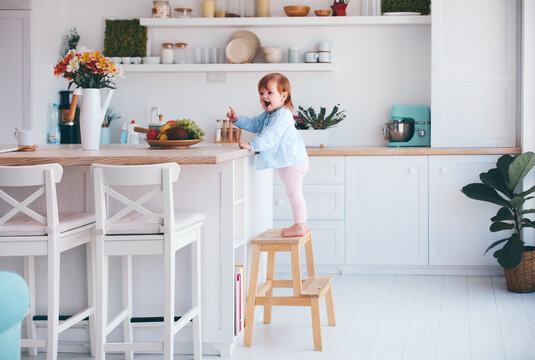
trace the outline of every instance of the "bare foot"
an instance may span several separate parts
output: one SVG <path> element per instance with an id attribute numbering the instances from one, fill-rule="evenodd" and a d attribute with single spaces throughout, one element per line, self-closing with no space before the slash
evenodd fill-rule
<path id="1" fill-rule="evenodd" d="M 282 229 L 280 234 L 284 237 L 293 237 L 302 236 L 306 234 L 308 230 L 307 225 L 303 223 L 301 224 L 295 224 L 287 228 Z"/>

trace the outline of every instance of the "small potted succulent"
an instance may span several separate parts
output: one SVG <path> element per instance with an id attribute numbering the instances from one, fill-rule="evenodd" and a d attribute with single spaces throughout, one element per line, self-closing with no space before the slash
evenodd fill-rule
<path id="1" fill-rule="evenodd" d="M 474 183 L 464 186 L 461 191 L 470 198 L 495 204 L 501 207 L 491 219 L 490 232 L 507 231 L 505 238 L 496 241 L 489 246 L 485 252 L 499 245 L 504 245 L 493 254 L 504 270 L 508 290 L 516 292 L 535 292 L 535 246 L 527 246 L 524 240 L 524 229 L 535 228 L 535 222 L 526 217 L 526 215 L 535 213 L 535 209 L 525 209 L 524 205 L 527 200 L 532 199 L 535 192 L 535 186 L 523 191 L 520 187 L 524 178 L 535 165 L 535 153 L 527 152 L 517 156 L 503 155 L 497 160 L 496 167 L 480 174 L 481 183 Z"/>
<path id="2" fill-rule="evenodd" d="M 306 146 L 321 146 L 328 145 L 329 135 L 329 128 L 335 126 L 346 118 L 345 110 L 339 110 L 339 104 L 336 104 L 327 116 L 326 108 L 320 106 L 320 111 L 316 112 L 311 106 L 307 110 L 301 106 L 298 106 L 298 115 L 294 116 L 295 124 L 304 141 Z"/>

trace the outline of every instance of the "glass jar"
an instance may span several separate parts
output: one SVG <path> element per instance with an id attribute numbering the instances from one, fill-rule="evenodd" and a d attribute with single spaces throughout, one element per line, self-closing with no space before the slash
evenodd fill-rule
<path id="1" fill-rule="evenodd" d="M 169 1 L 167 0 L 161 0 L 157 1 L 153 1 L 152 16 L 154 18 L 170 18 L 170 8 Z"/>
<path id="2" fill-rule="evenodd" d="M 175 46 L 171 43 L 162 43 L 162 49 L 161 56 L 162 64 L 173 64 L 174 62 L 174 52 L 173 47 Z"/>
<path id="3" fill-rule="evenodd" d="M 174 44 L 175 52 L 175 63 L 180 64 L 186 64 L 187 62 L 187 44 L 185 43 L 176 43 Z"/>
<path id="4" fill-rule="evenodd" d="M 190 8 L 175 8 L 174 11 L 175 18 L 190 18 L 192 13 L 192 9 Z"/>

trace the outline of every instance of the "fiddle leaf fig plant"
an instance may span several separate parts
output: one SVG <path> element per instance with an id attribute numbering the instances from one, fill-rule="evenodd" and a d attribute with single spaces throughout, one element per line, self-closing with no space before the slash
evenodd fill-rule
<path id="1" fill-rule="evenodd" d="M 535 213 L 535 209 L 523 209 L 524 203 L 535 196 L 529 196 L 535 192 L 535 185 L 525 191 L 518 191 L 519 186 L 525 177 L 535 165 L 535 153 L 527 152 L 517 156 L 503 155 L 497 160 L 496 167 L 479 175 L 481 183 L 472 183 L 463 187 L 461 191 L 470 198 L 495 204 L 500 206 L 495 216 L 491 218 L 492 223 L 490 227 L 490 232 L 509 231 L 505 238 L 494 242 L 486 249 L 485 254 L 491 249 L 499 245 L 504 244 L 502 248 L 495 251 L 493 255 L 501 266 L 505 268 L 512 268 L 521 263 L 523 251 L 533 249 L 524 245 L 522 229 L 527 228 L 535 228 L 535 223 L 524 215 Z"/>

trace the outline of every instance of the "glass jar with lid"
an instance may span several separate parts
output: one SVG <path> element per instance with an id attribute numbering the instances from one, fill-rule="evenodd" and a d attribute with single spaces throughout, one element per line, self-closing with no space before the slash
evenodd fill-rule
<path id="1" fill-rule="evenodd" d="M 184 64 L 188 63 L 187 58 L 187 43 L 176 43 L 174 44 L 175 52 L 175 63 L 180 64 Z"/>
<path id="2" fill-rule="evenodd" d="M 174 10 L 174 14 L 175 18 L 190 18 L 192 13 L 192 9 L 190 8 L 175 8 Z"/>
<path id="3" fill-rule="evenodd" d="M 161 56 L 162 64 L 173 64 L 174 62 L 174 49 L 173 51 L 174 46 L 173 43 L 162 43 L 162 49 Z"/>
<path id="4" fill-rule="evenodd" d="M 169 1 L 167 0 L 156 0 L 158 1 L 153 1 L 152 13 L 152 17 L 155 18 L 170 18 L 170 8 Z"/>

